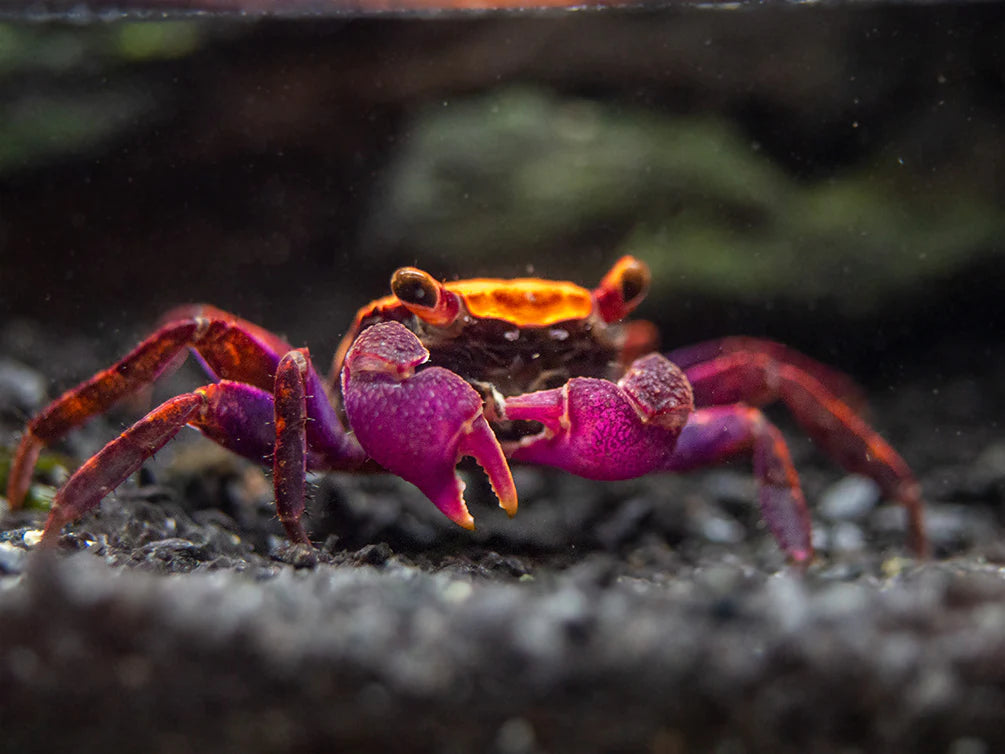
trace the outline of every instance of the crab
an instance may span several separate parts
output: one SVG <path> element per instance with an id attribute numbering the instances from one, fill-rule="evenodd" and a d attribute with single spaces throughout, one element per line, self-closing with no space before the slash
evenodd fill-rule
<path id="1" fill-rule="evenodd" d="M 296 348 L 259 326 L 211 306 L 192 305 L 171 312 L 160 327 L 120 361 L 58 397 L 26 426 L 11 468 L 7 496 L 12 509 L 22 506 L 40 450 L 120 400 L 148 386 L 189 348 L 213 381 L 162 403 L 83 464 L 54 495 L 41 543 L 56 543 L 63 527 L 90 510 L 187 425 L 243 457 L 272 464 L 276 511 L 290 541 L 311 544 L 303 524 L 305 475 L 309 471 L 391 472 L 417 486 L 453 523 L 473 529 L 456 467 L 462 456 L 472 456 L 485 472 L 503 510 L 515 515 L 518 500 L 509 462 L 556 467 L 593 480 L 623 480 L 657 472 L 684 472 L 744 454 L 752 457 L 761 514 L 781 550 L 797 565 L 813 559 L 810 515 L 786 442 L 759 407 L 779 399 L 818 446 L 846 470 L 873 478 L 885 496 L 906 508 L 908 545 L 919 557 L 928 551 L 919 486 L 903 458 L 860 417 L 861 393 L 848 377 L 777 342 L 732 336 L 660 354 L 654 325 L 626 319 L 644 298 L 650 283 L 650 270 L 641 260 L 621 257 L 592 291 L 570 282 L 532 278 L 441 281 L 414 266 L 397 269 L 390 280 L 391 294 L 361 307 L 339 346 L 328 379 L 320 377 L 307 348 Z"/>

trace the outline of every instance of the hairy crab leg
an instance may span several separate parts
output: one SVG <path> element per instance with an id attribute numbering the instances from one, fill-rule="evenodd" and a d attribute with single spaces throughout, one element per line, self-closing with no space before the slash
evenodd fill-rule
<path id="1" fill-rule="evenodd" d="M 262 327 L 228 312 L 206 304 L 189 304 L 172 309 L 160 319 L 161 324 L 166 324 L 177 321 L 201 319 L 226 323 L 231 329 L 238 330 L 244 333 L 263 347 L 267 351 L 277 355 L 288 353 L 293 347 L 283 339 Z M 231 379 L 238 379 L 235 375 Z"/>
<path id="2" fill-rule="evenodd" d="M 42 544 L 53 545 L 64 524 L 74 520 L 96 506 L 105 495 L 117 486 L 166 443 L 199 412 L 207 399 L 202 394 L 195 392 L 175 397 L 159 406 L 106 446 L 77 470 L 60 489 L 54 498 L 43 533 Z"/>
<path id="3" fill-rule="evenodd" d="M 11 466 L 7 494 L 10 506 L 15 509 L 20 507 L 30 484 L 32 472 L 41 450 L 90 418 L 103 412 L 120 399 L 154 380 L 196 336 L 200 325 L 194 321 L 166 325 L 144 341 L 119 362 L 63 394 L 32 419 L 22 437 Z"/>
<path id="4" fill-rule="evenodd" d="M 304 488 L 307 465 L 307 410 L 306 383 L 309 370 L 307 354 L 297 349 L 283 357 L 277 370 L 274 395 L 275 449 L 273 456 L 273 477 L 277 513 L 292 542 L 311 544 L 300 520 L 305 509 Z"/>
<path id="5" fill-rule="evenodd" d="M 475 526 L 463 498 L 464 485 L 454 469 L 461 456 L 472 456 L 485 471 L 502 507 L 512 516 L 517 510 L 517 495 L 503 450 L 482 414 L 482 396 L 459 376 L 439 366 L 415 371 L 430 355 L 413 333 L 395 321 L 370 326 L 357 337 L 347 354 L 342 374 L 343 399 L 350 426 L 367 454 L 384 468 L 417 486 L 449 519 L 468 529 Z"/>
<path id="6" fill-rule="evenodd" d="M 696 364 L 685 369 L 694 390 L 696 406 L 714 406 L 737 403 L 760 405 L 779 399 L 789 408 L 797 422 L 820 447 L 846 470 L 868 476 L 878 484 L 884 495 L 904 506 L 908 520 L 908 545 L 920 556 L 928 553 L 928 544 L 924 526 L 920 486 L 902 457 L 846 403 L 828 388 L 835 383 L 824 366 L 809 372 L 805 363 L 817 364 L 801 354 L 797 362 L 779 361 L 780 352 L 734 351 Z"/>
<path id="7" fill-rule="evenodd" d="M 278 379 L 280 400 L 274 400 L 272 393 L 247 384 L 225 380 L 170 399 L 153 410 L 112 441 L 78 469 L 56 494 L 43 535 L 43 543 L 52 544 L 65 524 L 78 518 L 90 510 L 187 425 L 194 427 L 229 450 L 260 463 L 267 461 L 272 454 L 284 460 L 284 469 L 276 478 L 277 511 L 290 539 L 296 542 L 309 542 L 300 521 L 303 509 L 303 489 L 305 468 L 357 468 L 365 458 L 358 446 L 354 455 L 336 458 L 326 452 L 306 445 L 304 425 L 309 423 L 309 403 L 301 387 L 310 383 L 297 376 L 292 382 L 301 386 L 300 394 L 291 396 L 294 404 L 298 397 L 304 413 L 290 408 L 291 398 L 286 388 L 290 370 L 284 369 Z M 296 356 L 292 355 L 282 362 L 299 368 Z M 283 426 L 273 424 L 277 417 L 283 418 Z"/>
<path id="8" fill-rule="evenodd" d="M 664 470 L 685 471 L 715 464 L 733 456 L 748 453 L 752 455 L 755 475 L 759 484 L 759 500 L 762 516 L 782 550 L 794 563 L 805 564 L 812 560 L 811 520 L 796 470 L 782 434 L 758 409 L 741 405 L 696 409 L 682 431 Z"/>
<path id="9" fill-rule="evenodd" d="M 92 417 L 104 412 L 118 401 L 155 381 L 184 349 L 191 348 L 215 379 L 240 381 L 271 392 L 274 386 L 274 377 L 281 355 L 291 350 L 281 339 L 254 325 L 210 307 L 190 307 L 177 313 L 191 315 L 186 319 L 169 322 L 143 341 L 118 362 L 68 391 L 51 403 L 28 424 L 14 457 L 10 472 L 7 495 L 11 508 L 18 508 L 23 502 L 40 451 Z M 329 454 L 337 457 L 358 454 L 360 450 L 341 427 L 320 380 L 311 369 L 311 413 L 323 419 L 312 431 L 312 441 L 327 447 Z"/>

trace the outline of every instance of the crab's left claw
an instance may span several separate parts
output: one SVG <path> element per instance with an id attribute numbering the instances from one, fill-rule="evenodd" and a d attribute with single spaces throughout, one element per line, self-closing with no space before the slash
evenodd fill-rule
<path id="1" fill-rule="evenodd" d="M 361 333 L 347 353 L 342 374 L 343 399 L 349 424 L 366 453 L 383 467 L 417 486 L 454 522 L 470 530 L 475 525 L 463 499 L 464 485 L 454 470 L 460 456 L 471 456 L 484 468 L 501 506 L 512 516 L 517 510 L 517 495 L 508 464 L 499 443 L 482 413 L 482 400 L 478 392 L 457 375 L 444 368 L 430 367 L 417 373 L 414 368 L 428 360 L 429 354 L 413 333 L 395 321 L 373 325 Z"/>

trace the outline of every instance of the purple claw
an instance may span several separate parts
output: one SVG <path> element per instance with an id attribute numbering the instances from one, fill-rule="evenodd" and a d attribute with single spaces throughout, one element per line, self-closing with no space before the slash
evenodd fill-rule
<path id="1" fill-rule="evenodd" d="M 460 456 L 470 455 L 484 468 L 502 507 L 512 516 L 516 510 L 518 498 L 503 451 L 482 413 L 482 399 L 474 389 L 454 373 L 439 367 L 430 367 L 415 374 L 415 367 L 429 359 L 428 352 L 411 332 L 399 323 L 389 322 L 371 326 L 357 338 L 346 357 L 342 380 L 346 414 L 357 439 L 372 459 L 388 470 L 416 485 L 451 520 L 466 528 L 474 528 L 474 522 L 463 500 L 464 485 L 454 470 Z"/>
<path id="2" fill-rule="evenodd" d="M 505 401 L 507 419 L 537 421 L 545 426 L 541 433 L 525 438 L 510 449 L 510 457 L 516 460 L 559 467 L 583 477 L 605 480 L 634 478 L 665 467 L 677 438 L 693 406 L 690 387 L 682 372 L 664 357 L 653 354 L 636 360 L 618 384 L 595 378 L 572 378 L 564 387 L 512 397 Z"/>

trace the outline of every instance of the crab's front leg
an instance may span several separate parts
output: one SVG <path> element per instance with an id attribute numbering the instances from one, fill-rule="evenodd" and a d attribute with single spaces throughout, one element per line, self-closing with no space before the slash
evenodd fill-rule
<path id="1" fill-rule="evenodd" d="M 466 528 L 473 528 L 473 520 L 463 500 L 463 484 L 454 469 L 461 456 L 471 456 L 484 468 L 502 507 L 512 516 L 517 508 L 517 494 L 503 450 L 482 413 L 482 397 L 457 374 L 437 366 L 416 372 L 416 367 L 428 360 L 429 354 L 413 333 L 397 322 L 388 322 L 372 326 L 361 333 L 348 352 L 342 374 L 342 387 L 345 411 L 352 430 L 368 456 L 385 468 L 417 486 L 449 519 Z"/>

